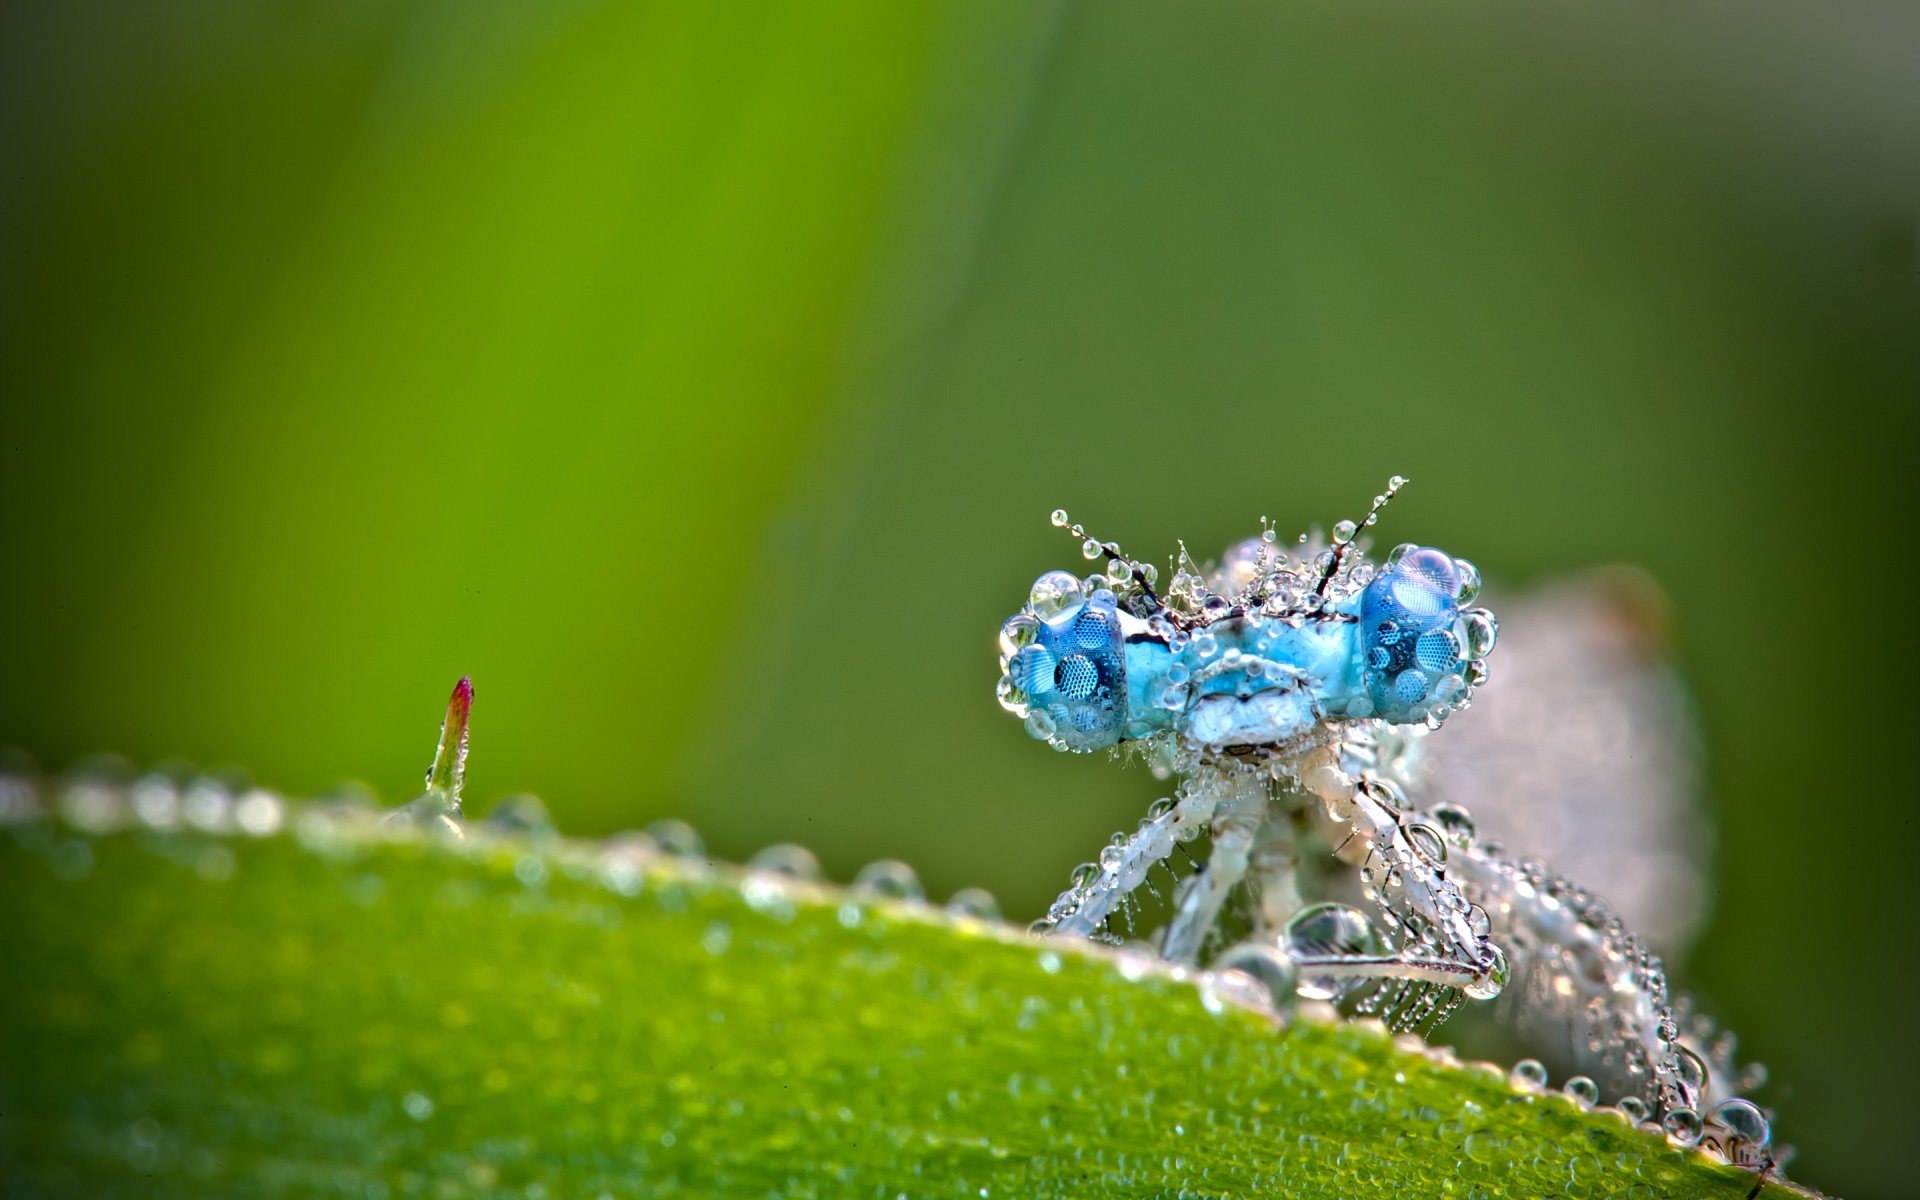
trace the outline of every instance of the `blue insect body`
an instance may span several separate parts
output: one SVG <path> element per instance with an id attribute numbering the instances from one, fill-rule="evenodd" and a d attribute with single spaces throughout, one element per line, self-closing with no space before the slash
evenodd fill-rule
<path id="1" fill-rule="evenodd" d="M 1575 1056 L 1591 1065 L 1597 1084 L 1670 1128 L 1718 1124 L 1753 1148 L 1758 1110 L 1726 1089 L 1741 1078 L 1729 1058 L 1679 1026 L 1659 962 L 1599 899 L 1535 865 L 1508 862 L 1495 844 L 1476 841 L 1471 817 L 1457 806 L 1421 812 L 1406 795 L 1417 783 L 1412 744 L 1470 701 L 1483 682 L 1499 625 L 1476 601 L 1481 581 L 1473 564 L 1432 547 L 1399 545 L 1376 568 L 1354 543 L 1404 481 L 1396 477 L 1361 522 L 1336 524 L 1331 545 L 1284 554 L 1269 533 L 1235 547 L 1206 575 L 1181 551 L 1164 598 L 1153 567 L 1130 560 L 1117 545 L 1086 538 L 1082 551 L 1107 567 L 1084 579 L 1060 570 L 1039 577 L 1025 606 L 1001 627 L 998 701 L 1036 738 L 1063 752 L 1140 747 L 1159 775 L 1182 776 L 1176 795 L 1156 802 L 1135 833 L 1116 835 L 1094 863 L 1083 864 L 1035 930 L 1117 942 L 1134 929 L 1139 888 L 1156 892 L 1149 873 L 1161 867 L 1172 884 L 1171 915 L 1155 941 L 1162 957 L 1190 964 L 1212 949 L 1215 968 L 1245 970 L 1281 993 L 1332 1001 L 1401 1029 L 1433 1028 L 1465 1000 L 1497 997 L 1517 972 L 1545 1023 L 1579 1033 Z M 1178 844 L 1206 835 L 1212 846 L 1205 863 L 1182 879 L 1168 861 Z M 1309 901 L 1309 887 L 1369 902 L 1373 915 L 1343 903 Z M 1056 510 L 1053 523 L 1087 537 Z M 1248 934 L 1222 950 L 1234 925 Z"/>

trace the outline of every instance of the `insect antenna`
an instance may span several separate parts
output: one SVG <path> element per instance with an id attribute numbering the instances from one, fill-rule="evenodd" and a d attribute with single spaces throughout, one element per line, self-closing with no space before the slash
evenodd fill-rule
<path id="1" fill-rule="evenodd" d="M 1089 559 L 1104 556 L 1109 565 L 1119 564 L 1125 568 L 1133 581 L 1147 597 L 1156 609 L 1165 607 L 1141 565 L 1126 555 L 1117 542 L 1105 542 L 1090 537 L 1080 523 L 1072 522 L 1064 509 L 1057 509 L 1050 515 L 1053 526 L 1067 529 L 1072 535 L 1083 539 L 1083 549 Z"/>
<path id="2" fill-rule="evenodd" d="M 1392 476 L 1385 491 L 1374 498 L 1372 505 L 1362 520 L 1356 525 L 1344 521 L 1335 527 L 1332 554 L 1313 595 L 1322 597 L 1342 566 L 1360 531 L 1374 525 L 1381 511 L 1409 481 L 1404 476 Z M 1347 529 L 1346 537 L 1340 536 L 1343 525 Z"/>

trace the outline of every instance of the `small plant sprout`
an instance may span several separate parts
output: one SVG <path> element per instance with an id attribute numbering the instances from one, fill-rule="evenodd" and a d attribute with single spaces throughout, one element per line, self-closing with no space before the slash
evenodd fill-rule
<path id="1" fill-rule="evenodd" d="M 1440 549 L 1403 543 L 1375 564 L 1358 539 L 1406 481 L 1396 476 L 1361 518 L 1283 549 L 1269 524 L 1205 572 L 1180 547 L 1163 597 L 1154 570 L 1055 510 L 1051 519 L 1105 567 L 1091 576 L 1049 571 L 1000 631 L 998 700 L 1038 740 L 1059 751 L 1131 753 L 1178 787 L 1076 872 L 1035 930 L 1114 943 L 1149 934 L 1163 959 L 1247 973 L 1279 1003 L 1316 999 L 1403 1031 L 1430 1032 L 1466 1001 L 1508 997 L 1502 1008 L 1522 1029 L 1562 1031 L 1568 1043 L 1555 1048 L 1578 1068 L 1564 1095 L 1582 1106 L 1604 1101 L 1680 1143 L 1710 1147 L 1730 1161 L 1767 1170 L 1784 1159 L 1762 1110 L 1737 1094 L 1765 1079 L 1759 1068 L 1736 1065 L 1733 1045 L 1670 993 L 1663 965 L 1602 899 L 1535 862 L 1509 862 L 1460 805 L 1421 805 L 1417 746 L 1486 685 L 1499 626 L 1493 612 L 1475 605 L 1482 585 L 1474 564 Z M 1182 871 L 1175 860 L 1204 835 L 1212 846 L 1204 861 Z M 1168 911 L 1158 930 L 1144 928 L 1159 907 Z"/>
<path id="2" fill-rule="evenodd" d="M 470 718 L 474 694 L 470 677 L 463 675 L 456 684 L 448 701 L 434 758 L 426 774 L 424 794 L 389 815 L 389 821 L 419 825 L 455 837 L 463 836 L 462 825 L 464 819 L 462 797 L 469 746 Z"/>

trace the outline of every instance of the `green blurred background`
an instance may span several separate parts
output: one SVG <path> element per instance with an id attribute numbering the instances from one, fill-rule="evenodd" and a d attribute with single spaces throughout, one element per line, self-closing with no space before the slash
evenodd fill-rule
<path id="1" fill-rule="evenodd" d="M 724 857 L 802 840 L 840 877 L 882 854 L 914 862 L 935 894 L 983 883 L 1024 919 L 1158 791 L 1148 776 L 1042 752 L 992 703 L 993 631 L 1041 569 L 1080 561 L 1045 515 L 1057 505 L 1143 554 L 1183 537 L 1210 554 L 1270 513 L 1284 530 L 1353 515 L 1391 472 L 1414 477 L 1385 538 L 1439 541 L 1510 585 L 1600 561 L 1644 564 L 1672 593 L 1679 655 L 1704 715 L 1718 855 L 1715 911 L 1688 977 L 1766 1063 L 1798 1175 L 1846 1197 L 1896 1196 L 1912 1185 L 1899 1140 L 1912 1118 L 1910 764 L 1902 699 L 1920 663 L 1895 617 L 1912 593 L 1912 467 L 1920 392 L 1916 250 L 1917 10 L 1910 4 L 1601 3 L 662 5 L 200 1 L 7 6 L 0 30 L 0 573 L 0 736 L 57 770 L 89 750 L 237 765 L 295 795 L 359 777 L 395 800 L 417 785 L 453 678 L 478 682 L 470 804 L 531 789 L 579 834 L 685 815 Z"/>

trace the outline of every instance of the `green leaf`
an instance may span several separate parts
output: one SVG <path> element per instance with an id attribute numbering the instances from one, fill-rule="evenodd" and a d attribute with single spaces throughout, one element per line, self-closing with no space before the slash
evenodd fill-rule
<path id="1" fill-rule="evenodd" d="M 464 841 L 341 806 L 282 809 L 261 794 L 185 812 L 214 833 L 69 790 L 59 823 L 33 815 L 0 832 L 0 962 L 0 1191 L 9 1195 L 646 1196 L 1502 1196 L 1746 1196 L 1756 1178 L 1556 1096 L 1517 1093 L 1499 1070 L 1467 1066 L 1369 1026 L 1301 1015 L 1284 1022 L 1153 968 L 909 904 L 608 844 L 473 829 Z"/>

